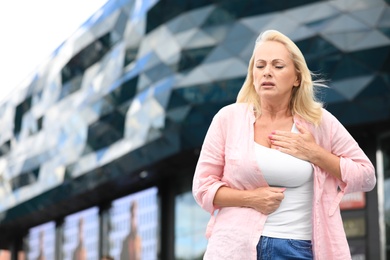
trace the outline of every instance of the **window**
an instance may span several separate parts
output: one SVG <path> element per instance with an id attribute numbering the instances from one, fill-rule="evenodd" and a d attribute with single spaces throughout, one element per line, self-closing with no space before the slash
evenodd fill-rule
<path id="1" fill-rule="evenodd" d="M 205 236 L 206 227 L 210 217 L 210 214 L 203 210 L 195 201 L 190 190 L 187 192 L 177 195 L 175 199 L 175 259 L 180 260 L 190 260 L 202 259 L 207 245 L 207 240 Z"/>

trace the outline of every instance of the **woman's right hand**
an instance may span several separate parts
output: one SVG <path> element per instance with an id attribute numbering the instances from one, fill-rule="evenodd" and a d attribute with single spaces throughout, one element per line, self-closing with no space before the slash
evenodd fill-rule
<path id="1" fill-rule="evenodd" d="M 284 192 L 286 188 L 274 187 L 261 187 L 250 191 L 250 196 L 248 202 L 248 206 L 254 209 L 263 214 L 268 215 L 272 213 L 277 209 L 284 198 Z"/>
<path id="2" fill-rule="evenodd" d="M 214 205 L 221 207 L 245 207 L 252 208 L 261 213 L 267 215 L 272 213 L 279 207 L 281 202 L 284 198 L 284 192 L 287 188 L 273 187 L 262 187 L 252 190 L 242 190 L 234 189 L 224 186 L 218 189 L 214 198 Z"/>

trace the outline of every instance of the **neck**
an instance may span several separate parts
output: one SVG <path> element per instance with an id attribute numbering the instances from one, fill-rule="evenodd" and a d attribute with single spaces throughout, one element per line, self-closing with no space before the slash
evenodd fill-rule
<path id="1" fill-rule="evenodd" d="M 272 119 L 278 119 L 282 118 L 291 117 L 292 113 L 290 107 L 290 101 L 291 97 L 282 97 L 278 96 L 280 97 L 268 98 L 261 98 L 260 96 L 261 115 L 264 116 L 268 117 Z"/>
<path id="2" fill-rule="evenodd" d="M 266 106 L 262 106 L 261 111 L 261 116 L 262 118 L 266 118 L 271 120 L 275 120 L 292 117 L 292 115 L 291 110 L 287 107 L 278 107 Z"/>

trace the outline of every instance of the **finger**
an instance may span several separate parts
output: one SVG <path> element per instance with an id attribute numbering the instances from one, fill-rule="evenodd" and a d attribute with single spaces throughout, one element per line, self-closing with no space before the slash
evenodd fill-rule
<path id="1" fill-rule="evenodd" d="M 275 192 L 283 192 L 287 189 L 284 187 L 270 187 L 269 190 Z"/>
<path id="2" fill-rule="evenodd" d="M 271 144 L 272 144 L 271 148 L 274 149 L 278 150 L 282 152 L 287 153 L 289 149 L 290 150 L 293 149 L 293 142 L 292 142 L 288 140 L 284 141 L 280 140 L 271 140 Z"/>
<path id="3" fill-rule="evenodd" d="M 298 129 L 300 133 L 304 134 L 305 133 L 309 131 L 302 125 L 300 124 L 302 123 L 296 122 L 295 124 L 297 129 Z"/>
<path id="4" fill-rule="evenodd" d="M 272 134 L 268 136 L 271 143 L 273 143 L 277 141 L 283 142 L 287 142 L 293 138 L 293 137 L 290 132 L 289 134 Z"/>
<path id="5" fill-rule="evenodd" d="M 281 152 L 291 155 L 293 155 L 293 156 L 297 157 L 299 156 L 294 155 L 293 151 L 293 150 L 290 149 L 286 147 L 280 146 L 275 146 L 275 148 L 273 148 Z"/>
<path id="6" fill-rule="evenodd" d="M 272 131 L 270 136 L 279 137 L 277 136 L 284 137 L 282 136 L 286 137 L 290 137 L 292 133 L 288 131 L 285 131 L 276 130 Z"/>

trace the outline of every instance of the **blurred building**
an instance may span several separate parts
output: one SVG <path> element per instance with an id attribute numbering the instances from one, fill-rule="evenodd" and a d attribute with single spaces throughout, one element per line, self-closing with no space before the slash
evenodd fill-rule
<path id="1" fill-rule="evenodd" d="M 0 247 L 11 252 L 13 259 L 31 259 L 46 255 L 46 259 L 71 259 L 74 250 L 83 250 L 89 260 L 109 254 L 119 259 L 126 247 L 137 247 L 143 259 L 201 259 L 206 245 L 204 233 L 209 216 L 196 205 L 191 194 L 192 177 L 203 139 L 213 116 L 222 106 L 233 103 L 244 80 L 256 37 L 265 29 L 277 29 L 292 38 L 301 49 L 311 70 L 329 79 L 330 88 L 324 88 L 320 94 L 328 108 L 347 128 L 376 165 L 379 185 L 372 192 L 347 195 L 341 205 L 346 231 L 354 259 L 384 259 L 389 248 L 390 221 L 390 77 L 390 0 L 336 0 L 330 1 L 296 0 L 292 1 L 250 0 L 133 0 L 112 0 L 94 15 L 41 65 L 30 79 L 0 106 Z M 140 239 L 129 242 L 129 232 Z M 130 209 L 136 200 L 137 214 Z"/>

